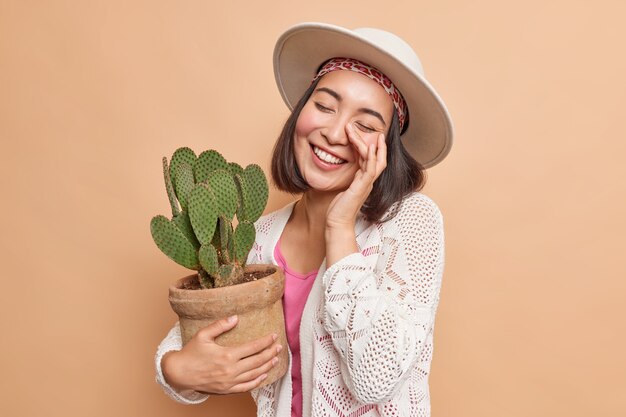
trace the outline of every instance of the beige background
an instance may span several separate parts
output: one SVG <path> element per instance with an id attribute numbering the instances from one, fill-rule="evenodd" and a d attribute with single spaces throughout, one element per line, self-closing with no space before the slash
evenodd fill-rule
<path id="1" fill-rule="evenodd" d="M 248 396 L 212 398 L 200 406 L 186 407 L 169 400 L 155 383 L 152 360 L 156 346 L 176 318 L 167 303 L 167 284 L 186 273 L 160 253 L 150 238 L 148 224 L 152 215 L 169 211 L 161 176 L 160 158 L 185 144 L 199 151 L 213 147 L 242 164 L 257 162 L 267 170 L 270 150 L 287 112 L 275 88 L 271 63 L 272 44 L 283 30 L 299 21 L 327 21 L 350 27 L 372 26 L 392 29 L 415 47 L 423 61 L 428 77 L 445 99 L 455 120 L 456 142 L 449 158 L 431 170 L 425 192 L 440 205 L 446 221 L 447 262 L 437 322 L 431 384 L 433 417 L 626 416 L 625 303 L 626 168 L 622 160 L 626 154 L 624 118 L 626 59 L 624 52 L 626 2 L 561 0 L 393 1 L 235 2 L 183 1 L 0 1 L 0 123 L 2 196 L 0 250 L 2 263 L 0 371 L 0 416 L 251 416 L 255 408 Z M 284 205 L 291 197 L 272 191 L 268 211 Z"/>

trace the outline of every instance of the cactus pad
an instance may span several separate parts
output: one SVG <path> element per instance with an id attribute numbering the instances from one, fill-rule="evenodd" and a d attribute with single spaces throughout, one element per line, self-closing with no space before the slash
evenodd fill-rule
<path id="1" fill-rule="evenodd" d="M 246 167 L 242 174 L 236 175 L 236 179 L 242 196 L 242 216 L 241 220 L 246 220 L 254 222 L 261 216 L 266 205 L 269 193 L 268 186 L 265 176 L 259 165 L 251 164 Z"/>
<path id="2" fill-rule="evenodd" d="M 170 171 L 167 159 L 165 156 L 162 160 L 164 180 L 169 202 L 171 207 L 172 215 L 174 217 L 180 213 L 180 208 L 176 197 L 171 179 Z"/>
<path id="3" fill-rule="evenodd" d="M 233 256 L 235 261 L 244 267 L 247 260 L 247 257 L 254 243 L 255 237 L 255 229 L 253 224 L 248 221 L 241 221 L 238 225 L 233 234 Z"/>
<path id="4" fill-rule="evenodd" d="M 175 224 L 164 216 L 159 215 L 154 217 L 151 221 L 151 232 L 153 239 L 161 251 L 171 259 L 181 265 L 190 269 L 199 269 L 199 264 L 196 250 L 193 245 Z"/>
<path id="5" fill-rule="evenodd" d="M 172 218 L 172 221 L 178 228 L 188 239 L 192 244 L 196 250 L 200 247 L 200 244 L 192 227 L 188 211 L 184 210 Z"/>
<path id="6" fill-rule="evenodd" d="M 221 154 L 214 150 L 208 150 L 200 154 L 194 166 L 194 174 L 196 182 L 205 182 L 208 178 L 211 172 L 220 169 L 229 170 L 229 165 L 228 163 Z"/>
<path id="7" fill-rule="evenodd" d="M 218 170 L 211 173 L 208 179 L 208 183 L 209 187 L 215 196 L 219 207 L 220 214 L 230 220 L 232 220 L 235 214 L 237 207 L 237 188 L 230 172 L 226 170 Z"/>
<path id="8" fill-rule="evenodd" d="M 218 217 L 217 203 L 213 194 L 204 184 L 196 184 L 189 196 L 189 212 L 191 224 L 199 242 L 206 244 L 210 243 L 215 231 Z"/>
<path id="9" fill-rule="evenodd" d="M 174 187 L 178 200 L 180 203 L 183 210 L 187 208 L 187 200 L 190 193 L 194 186 L 193 170 L 192 166 L 186 163 L 182 163 L 177 167 L 176 172 L 174 183 Z"/>
<path id="10" fill-rule="evenodd" d="M 239 221 L 246 219 L 243 211 L 243 198 L 242 189 L 240 183 L 240 177 L 243 173 L 243 168 L 236 163 L 232 162 L 228 165 L 230 166 L 230 170 L 234 178 L 237 189 L 237 206 L 236 215 Z"/>
<path id="11" fill-rule="evenodd" d="M 242 173 L 244 169 L 238 164 L 234 162 L 230 162 L 229 165 L 229 169 L 232 175 L 240 174 Z"/>
<path id="12" fill-rule="evenodd" d="M 219 237 L 220 239 L 219 244 L 222 261 L 221 263 L 230 264 L 232 261 L 232 257 L 231 253 L 233 229 L 232 224 L 229 219 L 224 216 L 220 216 L 219 221 Z"/>
<path id="13" fill-rule="evenodd" d="M 184 163 L 188 164 L 193 168 L 194 164 L 195 166 L 196 157 L 195 153 L 189 147 L 183 147 L 176 150 L 172 156 L 170 163 L 170 174 L 172 183 L 176 184 L 175 183 L 178 166 Z"/>
<path id="14" fill-rule="evenodd" d="M 214 277 L 217 276 L 219 267 L 218 258 L 217 253 L 214 247 L 210 244 L 203 244 L 200 248 L 198 255 L 200 264 L 205 271 L 210 275 Z"/>

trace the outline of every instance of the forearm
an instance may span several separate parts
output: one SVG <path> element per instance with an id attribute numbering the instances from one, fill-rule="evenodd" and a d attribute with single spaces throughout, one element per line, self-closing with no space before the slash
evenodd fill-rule
<path id="1" fill-rule="evenodd" d="M 166 394 L 176 401 L 185 404 L 196 404 L 205 400 L 208 396 L 194 391 L 181 389 L 182 387 L 170 385 L 172 381 L 171 375 L 167 375 L 169 367 L 165 366 L 166 358 L 171 359 L 172 355 L 182 348 L 182 340 L 180 334 L 180 328 L 178 322 L 170 331 L 163 341 L 160 343 L 155 356 L 156 380 L 163 389 Z"/>
<path id="2" fill-rule="evenodd" d="M 161 368 L 163 377 L 165 382 L 176 391 L 179 392 L 192 389 L 189 387 L 185 386 L 181 383 L 178 380 L 176 372 L 174 372 L 175 367 L 172 365 L 172 361 L 175 360 L 175 355 L 180 351 L 170 351 L 163 355 L 161 362 Z"/>

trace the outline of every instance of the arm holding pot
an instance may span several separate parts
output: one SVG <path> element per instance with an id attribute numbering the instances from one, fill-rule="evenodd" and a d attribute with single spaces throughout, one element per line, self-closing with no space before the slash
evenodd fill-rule
<path id="1" fill-rule="evenodd" d="M 178 402 L 192 404 L 200 403 L 208 398 L 208 394 L 226 394 L 250 391 L 258 386 L 265 378 L 268 372 L 278 361 L 277 353 L 283 348 L 276 343 L 276 335 L 269 335 L 236 347 L 222 347 L 213 342 L 216 337 L 236 326 L 238 317 L 234 316 L 228 319 L 219 320 L 202 329 L 183 347 L 178 323 L 174 326 L 158 348 L 156 358 L 157 381 L 168 395 Z"/>

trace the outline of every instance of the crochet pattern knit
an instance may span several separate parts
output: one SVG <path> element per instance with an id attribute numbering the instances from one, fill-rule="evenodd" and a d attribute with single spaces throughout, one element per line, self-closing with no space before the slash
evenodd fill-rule
<path id="1" fill-rule="evenodd" d="M 444 243 L 443 220 L 437 205 L 422 193 L 414 192 L 400 203 L 398 214 L 392 220 L 382 223 L 368 223 L 360 215 L 355 228 L 359 253 L 350 254 L 327 269 L 322 264 L 304 309 L 300 331 L 303 395 L 303 417 L 352 416 L 424 417 L 430 415 L 430 401 L 428 383 L 433 346 L 433 329 L 444 265 Z M 257 239 L 248 260 L 252 263 L 275 263 L 273 250 L 293 209 L 292 203 L 282 209 L 261 218 L 256 223 Z M 257 415 L 263 417 L 290 417 L 291 386 L 290 369 L 285 377 L 273 384 L 251 392 L 258 406 Z M 179 328 L 175 326 L 159 346 L 156 357 L 157 379 L 169 395 L 182 403 L 197 403 L 207 397 L 198 393 L 177 393 L 164 382 L 160 367 L 161 356 L 168 351 L 181 348 Z"/>

